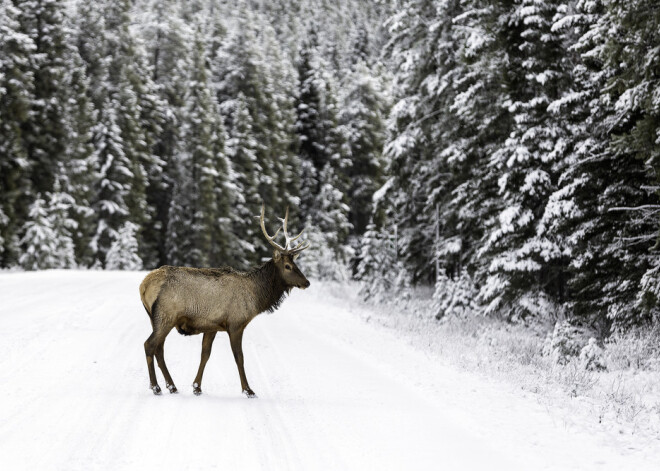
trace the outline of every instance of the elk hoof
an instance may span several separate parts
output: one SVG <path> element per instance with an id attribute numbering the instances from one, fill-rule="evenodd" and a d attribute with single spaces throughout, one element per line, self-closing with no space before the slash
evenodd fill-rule
<path id="1" fill-rule="evenodd" d="M 161 393 L 161 389 L 158 385 L 154 385 L 149 388 L 153 390 L 154 395 L 160 395 Z"/>
<path id="2" fill-rule="evenodd" d="M 167 388 L 171 394 L 175 394 L 179 392 L 174 384 L 169 384 L 168 383 Z"/>
<path id="3" fill-rule="evenodd" d="M 202 394 L 201 386 L 197 383 L 194 383 L 193 386 L 193 391 L 194 395 L 198 396 Z"/>
<path id="4" fill-rule="evenodd" d="M 248 390 L 243 390 L 242 393 L 248 398 L 255 398 L 259 397 L 250 389 L 246 389 Z"/>

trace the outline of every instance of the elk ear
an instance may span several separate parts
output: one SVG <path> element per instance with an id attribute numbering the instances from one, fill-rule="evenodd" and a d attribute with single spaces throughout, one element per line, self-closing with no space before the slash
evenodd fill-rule
<path id="1" fill-rule="evenodd" d="M 279 250 L 274 250 L 273 253 L 273 260 L 278 263 L 281 258 L 281 254 Z"/>

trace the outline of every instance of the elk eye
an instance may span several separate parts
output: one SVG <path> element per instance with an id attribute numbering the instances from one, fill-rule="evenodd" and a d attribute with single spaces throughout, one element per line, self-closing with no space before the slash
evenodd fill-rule
<path id="1" fill-rule="evenodd" d="M 286 266 L 285 264 L 285 269 L 290 270 L 291 270 L 291 266 L 287 264 Z"/>

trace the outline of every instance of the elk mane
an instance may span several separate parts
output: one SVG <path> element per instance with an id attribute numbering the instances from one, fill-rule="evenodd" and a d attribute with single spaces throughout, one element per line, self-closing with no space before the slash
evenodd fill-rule
<path id="1" fill-rule="evenodd" d="M 259 288 L 259 298 L 256 299 L 258 307 L 260 313 L 267 311 L 272 314 L 280 305 L 289 291 L 284 280 L 281 276 L 273 260 L 270 260 L 259 267 L 247 272 L 248 277 L 252 278 Z"/>

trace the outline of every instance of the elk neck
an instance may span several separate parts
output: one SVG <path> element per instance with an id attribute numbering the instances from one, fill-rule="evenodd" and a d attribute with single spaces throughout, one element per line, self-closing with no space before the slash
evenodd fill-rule
<path id="1" fill-rule="evenodd" d="M 272 313 L 278 308 L 284 299 L 287 289 L 286 283 L 282 278 L 273 260 L 270 260 L 254 270 L 250 274 L 256 286 L 256 298 L 259 313 L 267 311 Z"/>

